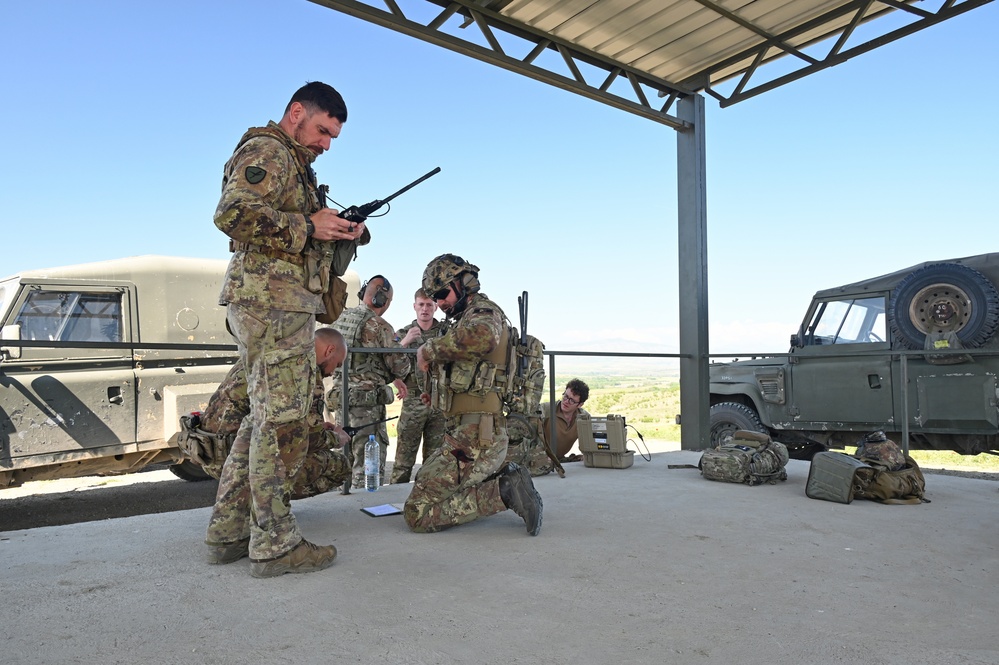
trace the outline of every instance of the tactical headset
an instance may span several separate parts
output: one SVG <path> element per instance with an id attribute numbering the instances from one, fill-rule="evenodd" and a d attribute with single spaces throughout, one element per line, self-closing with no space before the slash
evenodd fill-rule
<path id="1" fill-rule="evenodd" d="M 381 308 L 387 304 L 390 292 L 392 287 L 387 279 L 381 275 L 375 275 L 370 280 L 366 280 L 362 285 L 357 295 L 359 300 L 363 301 L 367 287 L 370 281 L 380 279 L 381 285 L 376 293 L 372 297 L 371 305 L 377 308 Z"/>

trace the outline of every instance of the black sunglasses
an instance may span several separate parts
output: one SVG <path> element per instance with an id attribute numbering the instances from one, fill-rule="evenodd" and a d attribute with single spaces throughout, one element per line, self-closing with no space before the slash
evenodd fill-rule
<path id="1" fill-rule="evenodd" d="M 432 299 L 436 301 L 437 300 L 442 300 L 446 299 L 449 295 L 451 291 L 450 285 L 440 290 L 433 294 Z"/>

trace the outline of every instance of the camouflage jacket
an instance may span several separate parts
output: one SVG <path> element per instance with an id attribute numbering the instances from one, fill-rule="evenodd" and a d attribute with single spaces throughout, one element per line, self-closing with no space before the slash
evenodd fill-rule
<path id="1" fill-rule="evenodd" d="M 420 372 L 416 366 L 414 359 L 412 365 L 412 371 L 407 376 L 405 380 L 410 394 L 410 398 L 418 401 L 421 392 L 427 389 L 425 385 L 425 380 L 420 378 L 425 374 Z M 438 336 L 443 327 L 442 322 L 434 318 L 429 329 L 425 330 L 421 329 L 420 338 L 415 340 L 405 347 L 413 349 L 417 348 L 422 344 Z M 396 337 L 401 340 L 408 332 L 411 328 L 420 326 L 415 318 L 412 323 L 408 326 L 400 328 L 396 331 Z"/>
<path id="2" fill-rule="evenodd" d="M 228 436 L 234 437 L 243 419 L 250 411 L 250 403 L 247 380 L 242 360 L 237 360 L 209 400 L 207 407 L 201 416 L 200 429 L 214 433 L 221 438 Z M 314 388 L 312 404 L 307 417 L 310 432 L 323 428 L 324 419 L 323 415 L 324 389 L 321 373 L 317 368 L 315 373 L 316 381 Z"/>
<path id="3" fill-rule="evenodd" d="M 404 378 L 410 373 L 412 365 L 408 354 L 368 354 L 351 352 L 348 384 L 350 392 L 376 390 L 398 378 Z M 344 336 L 350 348 L 401 348 L 390 324 L 362 303 L 356 307 L 346 310 L 334 325 Z M 341 385 L 342 379 L 340 370 L 334 373 L 334 385 Z"/>
<path id="4" fill-rule="evenodd" d="M 253 307 L 287 311 L 324 312 L 321 298 L 329 277 L 330 259 L 320 267 L 306 265 L 306 254 L 320 256 L 307 234 L 305 215 L 318 211 L 321 206 L 315 175 L 311 167 L 316 154 L 292 139 L 273 121 L 264 128 L 250 128 L 224 168 L 222 195 L 215 214 L 215 225 L 232 239 L 234 249 L 220 295 L 220 304 L 235 303 Z M 361 237 L 360 244 L 367 243 L 368 237 Z M 314 243 L 326 246 L 336 243 Z"/>
<path id="5" fill-rule="evenodd" d="M 466 308 L 447 325 L 443 334 L 423 344 L 423 356 L 431 366 L 431 404 L 447 415 L 471 412 L 500 412 L 501 406 L 498 387 L 493 382 L 493 375 L 505 371 L 506 349 L 500 347 L 508 336 L 506 318 L 501 308 L 483 293 L 470 294 Z M 455 395 L 474 395 L 476 399 L 466 400 L 458 407 Z"/>

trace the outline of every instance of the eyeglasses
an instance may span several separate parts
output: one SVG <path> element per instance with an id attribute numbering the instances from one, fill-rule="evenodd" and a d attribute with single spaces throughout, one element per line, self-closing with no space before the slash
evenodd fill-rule
<path id="1" fill-rule="evenodd" d="M 446 299 L 450 294 L 451 290 L 450 285 L 440 290 L 433 294 L 432 299 L 436 301 Z"/>
<path id="2" fill-rule="evenodd" d="M 580 400 L 576 399 L 574 399 L 567 394 L 569 393 L 564 393 L 562 397 L 563 400 L 571 404 L 575 405 L 580 403 Z"/>

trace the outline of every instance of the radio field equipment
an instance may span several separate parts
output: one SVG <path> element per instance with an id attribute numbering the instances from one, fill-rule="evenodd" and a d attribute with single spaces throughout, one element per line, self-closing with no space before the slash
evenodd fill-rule
<path id="1" fill-rule="evenodd" d="M 579 414 L 577 428 L 579 448 L 584 457 L 584 465 L 587 467 L 624 469 L 632 466 L 634 461 L 634 452 L 627 449 L 626 423 L 624 416 L 609 414 L 605 417 L 594 417 L 588 414 Z"/>

